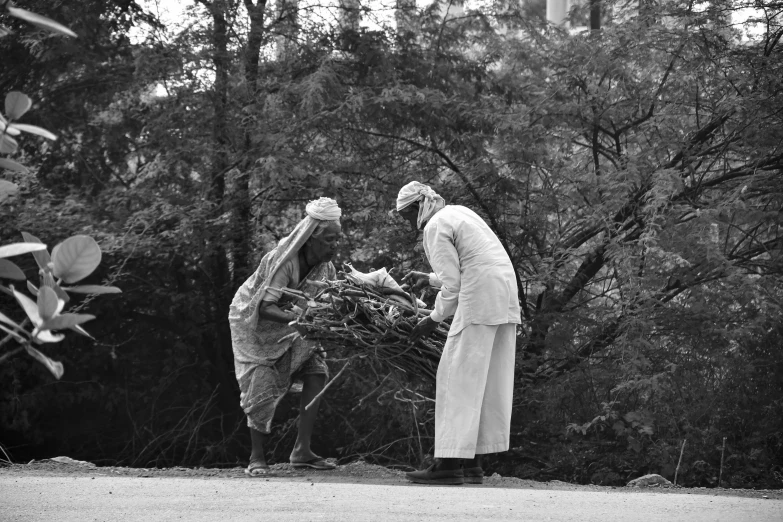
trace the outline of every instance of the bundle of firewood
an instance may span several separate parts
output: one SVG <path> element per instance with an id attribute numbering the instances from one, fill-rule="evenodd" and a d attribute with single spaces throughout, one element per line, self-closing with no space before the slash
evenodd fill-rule
<path id="1" fill-rule="evenodd" d="M 308 340 L 317 340 L 334 356 L 344 358 L 369 358 L 392 371 L 403 372 L 407 378 L 418 377 L 431 382 L 435 381 L 437 367 L 447 335 L 448 325 L 441 325 L 430 337 L 413 342 L 409 341 L 409 334 L 418 321 L 431 312 L 419 306 L 420 302 L 400 288 L 381 288 L 369 285 L 348 273 L 344 273 L 345 280 L 330 281 L 317 283 L 319 290 L 313 297 L 285 288 L 284 292 L 307 302 L 306 307 L 294 307 L 299 316 L 295 323 L 306 328 Z"/>

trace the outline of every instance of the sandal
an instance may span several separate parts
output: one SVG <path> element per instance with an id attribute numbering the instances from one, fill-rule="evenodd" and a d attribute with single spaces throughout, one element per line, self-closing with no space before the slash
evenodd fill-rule
<path id="1" fill-rule="evenodd" d="M 291 466 L 296 469 L 305 468 L 309 468 L 317 470 L 332 470 L 338 467 L 334 464 L 329 462 L 325 459 L 320 457 L 316 457 L 307 461 L 290 461 Z"/>
<path id="2" fill-rule="evenodd" d="M 248 467 L 244 470 L 245 474 L 251 477 L 256 477 L 266 475 L 269 471 L 269 466 L 264 461 L 258 460 L 254 460 L 249 463 Z"/>

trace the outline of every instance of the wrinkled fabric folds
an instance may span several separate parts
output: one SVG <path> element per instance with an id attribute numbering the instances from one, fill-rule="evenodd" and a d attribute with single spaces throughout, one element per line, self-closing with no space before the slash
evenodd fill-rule
<path id="1" fill-rule="evenodd" d="M 277 302 L 281 307 L 292 298 L 270 291 L 270 284 L 295 288 L 306 293 L 314 293 L 319 289 L 309 282 L 336 278 L 336 270 L 331 262 L 323 262 L 312 268 L 308 274 L 299 273 L 298 253 L 320 222 L 340 220 L 341 212 L 335 201 L 328 198 L 321 198 L 306 205 L 306 216 L 299 222 L 291 233 L 280 241 L 277 246 L 263 257 L 256 270 L 237 291 L 231 304 L 229 314 L 235 374 L 240 388 L 240 404 L 247 415 L 250 428 L 268 434 L 276 407 L 289 388 L 293 379 L 309 374 L 327 374 L 325 362 L 317 353 L 319 349 L 318 343 L 301 338 L 289 324 L 258 320 L 258 310 L 262 301 Z M 281 278 L 274 278 L 279 273 Z"/>
<path id="2" fill-rule="evenodd" d="M 287 324 L 259 319 L 253 327 L 245 321 L 229 321 L 231 334 L 235 373 L 240 391 L 240 405 L 248 417 L 248 426 L 262 433 L 269 433 L 275 409 L 290 387 L 292 381 L 305 374 L 328 374 L 324 359 L 318 355 L 319 343 L 301 338 L 294 329 Z M 299 274 L 298 266 L 292 273 L 286 286 L 295 288 L 311 296 L 320 288 L 309 282 L 336 278 L 336 271 L 331 261 L 317 265 L 308 275 Z M 307 306 L 304 301 L 284 295 L 277 302 L 282 308 L 291 301 L 301 307 Z M 287 264 L 298 264 L 298 260 L 294 259 Z"/>
<path id="3" fill-rule="evenodd" d="M 521 318 L 515 270 L 506 252 L 498 238 L 480 217 L 470 209 L 457 205 L 447 205 L 425 224 L 423 235 L 423 244 L 426 256 L 433 270 L 430 280 L 433 286 L 440 288 L 431 316 L 433 320 L 439 322 L 454 314 L 449 334 L 454 335 L 467 325 L 476 324 L 492 325 L 507 323 L 519 323 Z"/>
<path id="4" fill-rule="evenodd" d="M 484 325 L 473 324 L 467 327 L 446 341 L 437 371 L 435 417 L 435 458 L 458 458 L 469 459 L 479 454 L 503 452 L 509 450 L 514 377 L 516 333 L 516 324 Z"/>
<path id="5" fill-rule="evenodd" d="M 419 210 L 417 218 L 417 226 L 420 230 L 428 220 L 439 210 L 445 206 L 445 200 L 430 187 L 417 181 L 412 181 L 401 188 L 398 194 L 396 205 L 396 210 L 400 211 L 416 202 L 419 202 Z"/>

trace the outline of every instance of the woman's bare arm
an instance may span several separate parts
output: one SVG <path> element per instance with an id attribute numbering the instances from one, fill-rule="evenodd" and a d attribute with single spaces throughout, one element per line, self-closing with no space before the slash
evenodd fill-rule
<path id="1" fill-rule="evenodd" d="M 261 303 L 259 306 L 258 314 L 261 319 L 267 320 L 280 323 L 288 323 L 296 319 L 297 317 L 294 313 L 281 310 L 276 303 L 267 301 Z"/>

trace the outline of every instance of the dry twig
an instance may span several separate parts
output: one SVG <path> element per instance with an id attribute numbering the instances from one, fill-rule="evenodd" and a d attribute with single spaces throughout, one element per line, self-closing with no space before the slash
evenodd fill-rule
<path id="1" fill-rule="evenodd" d="M 688 439 L 684 439 L 681 448 L 681 450 L 678 462 L 675 470 L 674 483 L 675 487 L 677 484 L 677 479 L 681 463 L 684 450 L 687 440 Z"/>

